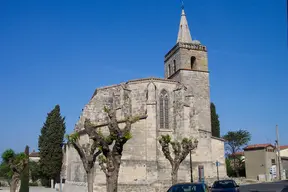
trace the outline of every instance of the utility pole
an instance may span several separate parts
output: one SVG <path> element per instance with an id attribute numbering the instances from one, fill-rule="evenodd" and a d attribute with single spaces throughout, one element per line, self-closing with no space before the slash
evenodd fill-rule
<path id="1" fill-rule="evenodd" d="M 59 191 L 60 192 L 64 191 L 62 189 L 62 179 L 63 169 L 63 165 L 65 162 L 65 156 L 64 158 L 65 154 L 64 152 L 65 144 L 63 143 L 61 144 L 62 154 L 62 163 L 60 175 Z"/>
<path id="2" fill-rule="evenodd" d="M 192 184 L 193 182 L 193 173 L 192 160 L 192 153 L 190 149 L 190 179 Z"/>
<path id="3" fill-rule="evenodd" d="M 281 163 L 282 165 L 281 160 L 280 151 L 279 138 L 278 125 L 276 125 L 276 142 L 277 154 L 278 164 L 279 176 L 279 180 L 283 179 L 282 178 L 282 173 L 281 166 L 282 168 Z"/>

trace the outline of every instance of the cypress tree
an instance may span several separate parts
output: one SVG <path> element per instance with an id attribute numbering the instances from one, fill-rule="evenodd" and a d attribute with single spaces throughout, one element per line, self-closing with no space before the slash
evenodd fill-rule
<path id="1" fill-rule="evenodd" d="M 29 174 L 29 162 L 28 164 L 29 158 L 27 161 L 27 164 L 24 165 L 24 167 L 23 171 L 21 175 L 21 181 L 20 192 L 29 192 L 29 177 L 30 179 Z M 28 159 L 29 157 L 29 148 L 30 147 L 26 146 L 25 151 L 26 152 L 24 152 Z"/>
<path id="2" fill-rule="evenodd" d="M 38 143 L 40 158 L 39 165 L 40 163 L 41 177 L 41 181 L 44 186 L 50 187 L 50 181 L 52 178 L 55 182 L 60 176 L 62 165 L 62 160 L 63 156 L 62 151 L 62 144 L 64 140 L 64 136 L 66 128 L 65 122 L 65 118 L 61 116 L 60 110 L 60 106 L 56 105 L 54 109 L 48 114 L 45 122 L 41 130 L 41 134 L 39 137 Z"/>
<path id="3" fill-rule="evenodd" d="M 216 112 L 216 108 L 213 102 L 212 101 L 210 105 L 211 115 L 211 126 L 212 136 L 220 138 L 220 123 L 218 114 Z"/>

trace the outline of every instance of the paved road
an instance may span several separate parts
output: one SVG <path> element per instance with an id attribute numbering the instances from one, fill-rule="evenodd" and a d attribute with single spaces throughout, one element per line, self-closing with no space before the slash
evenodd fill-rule
<path id="1" fill-rule="evenodd" d="M 279 181 L 281 182 L 265 183 L 256 184 L 246 185 L 240 186 L 240 192 L 279 192 L 286 186 L 288 186 L 288 181 Z"/>
<path id="2" fill-rule="evenodd" d="M 56 190 L 54 189 L 39 187 L 30 187 L 29 190 L 29 192 L 56 192 Z M 11 191 L 7 188 L 0 188 L 0 192 L 9 192 Z"/>

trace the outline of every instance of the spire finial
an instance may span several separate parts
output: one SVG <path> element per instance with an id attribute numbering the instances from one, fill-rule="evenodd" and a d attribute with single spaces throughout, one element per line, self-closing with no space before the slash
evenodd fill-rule
<path id="1" fill-rule="evenodd" d="M 181 6 L 182 10 L 184 10 L 184 0 L 181 0 L 182 5 Z"/>
<path id="2" fill-rule="evenodd" d="M 181 0 L 182 4 L 182 10 L 180 23 L 179 30 L 178 34 L 177 43 L 179 42 L 184 43 L 192 43 L 192 39 L 188 25 L 187 19 L 186 16 L 184 9 L 184 0 Z"/>

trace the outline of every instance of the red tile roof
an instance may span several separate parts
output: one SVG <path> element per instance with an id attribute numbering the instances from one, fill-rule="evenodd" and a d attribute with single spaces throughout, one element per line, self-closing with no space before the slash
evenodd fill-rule
<path id="1" fill-rule="evenodd" d="M 280 146 L 280 150 L 288 149 L 288 145 L 282 145 L 284 146 Z"/>
<path id="2" fill-rule="evenodd" d="M 259 144 L 249 145 L 243 149 L 245 150 L 256 149 L 261 148 L 265 148 L 269 146 L 275 147 L 271 144 L 267 143 L 268 144 Z"/>
<path id="3" fill-rule="evenodd" d="M 238 156 L 244 156 L 244 152 L 242 151 L 238 152 L 233 153 L 235 154 L 229 154 L 229 157 Z"/>
<path id="4" fill-rule="evenodd" d="M 40 156 L 39 152 L 36 152 L 34 151 L 30 153 L 29 157 L 40 157 Z"/>

